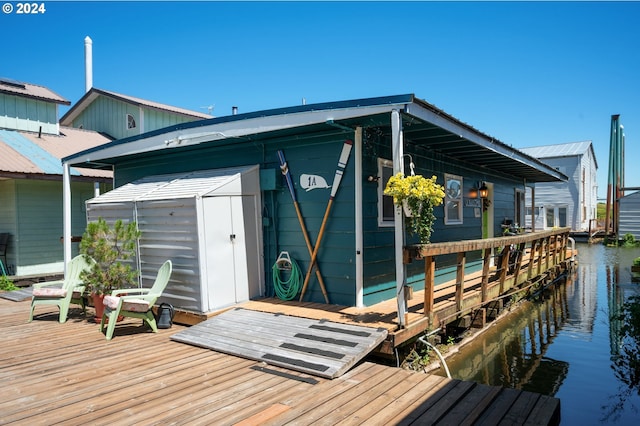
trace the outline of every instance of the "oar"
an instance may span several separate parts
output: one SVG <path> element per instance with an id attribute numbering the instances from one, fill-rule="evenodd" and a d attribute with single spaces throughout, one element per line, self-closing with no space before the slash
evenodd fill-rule
<path id="1" fill-rule="evenodd" d="M 283 151 L 280 150 L 277 152 L 280 162 L 281 173 L 285 176 L 287 183 L 290 192 L 300 225 L 307 247 L 310 256 L 312 256 L 313 251 L 313 247 L 309 238 L 307 230 L 304 222 L 296 195 L 288 165 L 285 159 Z M 322 276 L 318 268 L 316 268 L 316 275 L 320 285 L 326 303 L 328 304 L 329 300 Z"/>
<path id="2" fill-rule="evenodd" d="M 311 255 L 311 261 L 308 269 L 305 278 L 301 292 L 300 301 L 302 301 L 305 292 L 308 285 L 312 270 L 316 264 L 317 256 L 321 241 L 324 235 L 325 228 L 332 206 L 334 200 L 342 178 L 346 165 L 348 161 L 353 143 L 351 140 L 347 140 L 343 145 L 342 151 L 338 163 L 338 167 L 335 173 L 331 193 L 323 219 L 314 250 Z"/>

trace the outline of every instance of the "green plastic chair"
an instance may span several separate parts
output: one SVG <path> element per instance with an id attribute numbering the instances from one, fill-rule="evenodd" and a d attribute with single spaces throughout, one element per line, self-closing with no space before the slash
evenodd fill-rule
<path id="1" fill-rule="evenodd" d="M 155 281 L 152 287 L 148 289 L 144 288 L 124 289 L 114 290 L 111 295 L 104 296 L 104 311 L 101 319 L 100 330 L 103 333 L 105 324 L 107 321 L 106 340 L 112 340 L 117 318 L 121 316 L 141 319 L 149 325 L 153 332 L 157 332 L 157 324 L 152 309 L 156 301 L 161 295 L 169 281 L 172 270 L 172 262 L 168 260 L 160 267 Z"/>
<path id="2" fill-rule="evenodd" d="M 32 322 L 34 310 L 37 305 L 57 305 L 59 308 L 59 322 L 62 323 L 66 322 L 70 303 L 81 305 L 84 313 L 86 314 L 86 308 L 83 293 L 85 288 L 79 274 L 84 270 L 88 270 L 94 263 L 93 259 L 85 257 L 84 255 L 78 255 L 68 263 L 65 278 L 62 280 L 43 282 L 34 284 L 33 286 L 30 314 L 28 322 Z"/>

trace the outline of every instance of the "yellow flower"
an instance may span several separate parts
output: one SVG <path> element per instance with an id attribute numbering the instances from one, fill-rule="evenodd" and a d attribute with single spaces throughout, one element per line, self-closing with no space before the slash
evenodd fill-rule
<path id="1" fill-rule="evenodd" d="M 425 244 L 429 242 L 433 224 L 435 217 L 433 213 L 433 207 L 442 204 L 445 196 L 444 187 L 436 183 L 436 175 L 430 178 L 426 178 L 420 175 L 404 176 L 403 172 L 390 177 L 383 194 L 393 197 L 394 202 L 397 206 L 401 207 L 405 201 L 414 214 L 407 222 L 408 229 L 414 234 L 418 234 L 420 238 L 420 242 Z"/>

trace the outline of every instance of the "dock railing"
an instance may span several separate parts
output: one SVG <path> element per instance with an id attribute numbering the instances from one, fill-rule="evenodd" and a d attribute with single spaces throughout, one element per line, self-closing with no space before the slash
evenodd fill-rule
<path id="1" fill-rule="evenodd" d="M 435 312 L 434 307 L 435 295 L 438 290 L 435 283 L 436 257 L 440 255 L 457 255 L 455 286 L 453 297 L 454 306 L 446 311 L 458 314 L 470 309 L 470 305 L 475 306 L 483 304 L 500 297 L 512 288 L 542 275 L 566 260 L 570 228 L 558 228 L 558 229 L 485 239 L 467 240 L 407 246 L 404 249 L 405 262 L 411 259 L 424 259 L 424 319 L 415 322 L 427 321 L 433 326 Z M 479 301 L 477 285 L 473 289 L 476 301 L 468 301 L 465 292 L 465 266 L 468 253 L 481 250 L 482 269 L 479 288 Z M 410 328 L 417 324 L 409 324 L 409 317 L 405 315 L 405 325 Z"/>

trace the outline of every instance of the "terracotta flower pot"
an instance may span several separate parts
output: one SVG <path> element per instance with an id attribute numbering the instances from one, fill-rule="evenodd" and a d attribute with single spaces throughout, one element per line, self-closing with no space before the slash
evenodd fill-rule
<path id="1" fill-rule="evenodd" d="M 95 311 L 94 323 L 100 324 L 104 311 L 104 303 L 103 301 L 104 295 L 92 294 L 93 303 Z M 123 320 L 125 316 L 117 316 L 117 323 Z M 107 317 L 105 323 L 108 323 L 108 319 Z"/>

